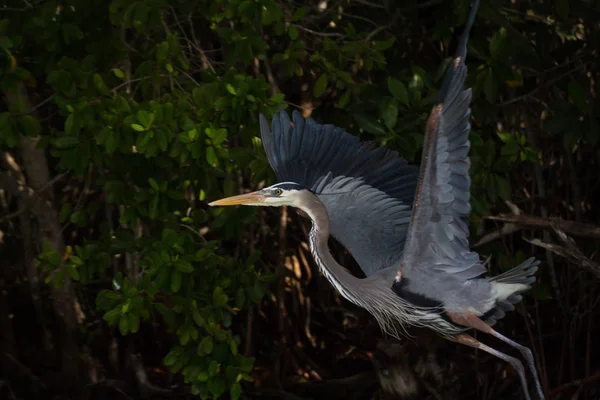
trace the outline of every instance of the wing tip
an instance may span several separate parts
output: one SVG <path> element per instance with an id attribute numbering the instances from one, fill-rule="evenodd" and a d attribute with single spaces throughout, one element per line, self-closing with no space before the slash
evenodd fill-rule
<path id="1" fill-rule="evenodd" d="M 475 20 L 479 5 L 480 0 L 473 0 L 471 7 L 465 26 L 462 36 L 459 43 L 455 57 L 454 56 L 455 60 L 460 59 L 464 64 L 464 58 L 466 57 L 467 49 L 467 44 L 469 35 Z"/>

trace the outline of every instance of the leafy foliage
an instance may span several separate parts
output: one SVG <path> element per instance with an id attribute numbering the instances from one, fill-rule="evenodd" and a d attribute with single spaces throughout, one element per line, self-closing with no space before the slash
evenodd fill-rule
<path id="1" fill-rule="evenodd" d="M 29 110 L 25 104 L 11 104 L 0 115 L 0 150 L 16 153 L 22 137 L 40 137 L 39 146 L 51 154 L 53 174 L 66 174 L 68 182 L 60 184 L 59 215 L 68 246 L 65 255 L 46 247 L 38 256 L 38 265 L 49 283 L 60 286 L 71 280 L 84 287 L 103 280 L 95 302 L 105 321 L 124 335 L 138 335 L 149 322 L 161 321 L 177 339 L 162 361 L 174 372 L 181 373 L 193 392 L 207 398 L 229 394 L 234 400 L 240 396 L 244 381 L 252 381 L 254 359 L 240 352 L 241 334 L 236 322 L 240 312 L 261 303 L 268 291 L 272 267 L 260 265 L 261 253 L 241 235 L 259 221 L 255 209 L 208 209 L 204 201 L 238 193 L 246 187 L 274 181 L 257 136 L 257 113 L 271 114 L 290 105 L 299 105 L 319 120 L 343 126 L 361 137 L 394 149 L 414 163 L 419 160 L 424 126 L 452 52 L 456 29 L 464 22 L 470 1 L 460 0 L 430 6 L 411 0 L 400 8 L 365 2 L 312 2 L 304 4 L 272 0 L 196 1 L 95 1 L 39 2 L 26 7 L 9 0 L 10 17 L 0 21 L 0 87 L 5 93 L 24 86 L 37 106 Z M 584 147 L 597 151 L 600 109 L 591 92 L 596 92 L 597 61 L 583 42 L 598 43 L 597 11 L 565 1 L 531 4 L 497 1 L 482 7 L 469 48 L 469 80 L 474 92 L 472 145 L 473 223 L 510 201 L 536 212 L 538 208 L 520 175 L 532 177 L 534 168 L 545 168 L 543 150 L 562 146 L 561 151 L 572 155 Z M 523 252 L 513 258 L 502 246 L 501 269 L 525 257 Z M 571 212 L 559 202 L 545 206 L 559 215 Z"/>

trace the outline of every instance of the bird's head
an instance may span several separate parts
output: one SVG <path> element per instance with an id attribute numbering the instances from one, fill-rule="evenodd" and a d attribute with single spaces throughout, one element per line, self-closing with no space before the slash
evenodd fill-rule
<path id="1" fill-rule="evenodd" d="M 236 205 L 259 206 L 284 206 L 302 207 L 302 201 L 306 194 L 311 192 L 308 189 L 296 183 L 290 182 L 282 182 L 255 192 L 229 197 L 209 203 L 210 206 L 229 206 Z"/>

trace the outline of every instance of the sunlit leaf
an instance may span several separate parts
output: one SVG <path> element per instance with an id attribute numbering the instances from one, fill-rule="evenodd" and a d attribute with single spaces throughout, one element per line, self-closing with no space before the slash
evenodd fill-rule
<path id="1" fill-rule="evenodd" d="M 121 79 L 123 79 L 125 78 L 125 74 L 124 73 L 121 69 L 117 68 L 113 68 L 113 70 L 112 71 L 115 76 Z"/>

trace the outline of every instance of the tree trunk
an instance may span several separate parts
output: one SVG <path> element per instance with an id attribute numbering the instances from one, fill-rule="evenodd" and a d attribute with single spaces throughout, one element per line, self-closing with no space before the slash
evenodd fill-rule
<path id="1" fill-rule="evenodd" d="M 9 190 L 17 183 L 17 192 L 12 194 L 20 197 L 22 205 L 30 208 L 38 223 L 38 245 L 41 250 L 44 243 L 48 243 L 53 251 L 61 255 L 65 254 L 65 247 L 58 215 L 53 203 L 54 196 L 51 188 L 42 192 L 42 188 L 50 182 L 50 173 L 44 151 L 36 148 L 39 138 L 21 136 L 21 154 L 26 182 L 20 182 L 14 174 L 3 177 L 9 184 L 4 186 Z M 78 328 L 77 307 L 77 301 L 71 280 L 65 276 L 64 284 L 61 288 L 51 287 L 53 309 L 56 314 L 58 323 L 57 335 L 54 339 L 60 353 L 61 364 L 60 368 L 61 382 L 70 393 L 77 394 L 77 398 L 83 398 L 85 383 L 80 368 L 79 346 L 76 333 Z M 17 107 L 24 113 L 33 112 L 27 94 L 23 85 L 19 85 L 15 91 L 5 93 L 9 104 Z"/>

